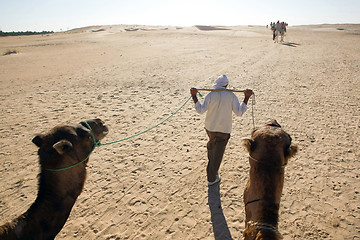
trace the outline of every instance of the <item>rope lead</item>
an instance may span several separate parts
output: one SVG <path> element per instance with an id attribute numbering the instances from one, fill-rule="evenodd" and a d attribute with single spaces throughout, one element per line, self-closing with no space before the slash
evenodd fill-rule
<path id="1" fill-rule="evenodd" d="M 191 98 L 190 96 L 185 102 L 184 104 L 168 117 L 162 121 L 150 128 L 138 133 L 128 137 L 115 141 L 104 143 L 99 143 L 100 145 L 98 146 L 105 145 L 109 145 L 115 143 L 116 143 L 127 140 L 134 137 L 138 136 L 147 132 L 162 124 L 173 116 L 183 108 L 188 102 Z"/>

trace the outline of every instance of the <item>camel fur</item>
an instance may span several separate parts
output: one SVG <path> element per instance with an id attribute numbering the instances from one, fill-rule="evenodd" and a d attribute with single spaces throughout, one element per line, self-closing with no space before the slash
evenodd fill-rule
<path id="1" fill-rule="evenodd" d="M 279 209 L 284 181 L 284 169 L 289 159 L 297 153 L 297 146 L 291 143 L 292 140 L 289 134 L 288 135 L 274 119 L 262 127 L 252 130 L 251 139 L 243 139 L 243 145 L 249 153 L 249 164 L 250 162 L 249 178 L 244 191 L 244 198 L 246 219 L 245 224 L 245 230 L 243 234 L 245 240 L 275 240 L 282 239 L 282 236 L 278 230 Z"/>
<path id="2" fill-rule="evenodd" d="M 61 171 L 49 171 L 52 169 L 58 169 L 73 165 L 87 158 L 95 146 L 95 141 L 99 141 L 107 135 L 108 129 L 99 118 L 87 121 L 91 129 L 89 129 L 81 124 L 73 125 L 63 125 L 55 127 L 45 134 L 40 134 L 33 138 L 33 143 L 39 147 L 38 153 L 39 157 L 40 169 L 38 184 L 38 193 L 35 201 L 26 212 L 14 220 L 5 224 L 0 227 L 0 240 L 47 240 L 54 239 L 64 225 L 78 196 L 82 191 L 86 177 L 86 166 L 88 159 L 82 163 L 71 168 Z"/>

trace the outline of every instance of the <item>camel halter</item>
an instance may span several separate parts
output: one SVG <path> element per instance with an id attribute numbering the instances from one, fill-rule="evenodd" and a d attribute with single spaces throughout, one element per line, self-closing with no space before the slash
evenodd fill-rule
<path id="1" fill-rule="evenodd" d="M 274 166 L 265 162 L 266 161 L 261 161 L 254 158 L 249 154 L 249 159 L 257 163 L 267 166 L 271 166 L 277 168 L 275 167 L 279 168 L 277 167 L 284 168 L 287 164 L 288 163 L 283 164 L 280 166 Z"/>
<path id="2" fill-rule="evenodd" d="M 89 124 L 85 121 L 83 121 L 79 123 L 81 124 L 81 125 L 89 129 L 93 140 L 94 142 L 94 144 L 91 150 L 85 159 L 79 162 L 69 166 L 57 169 L 45 169 L 45 170 L 53 172 L 57 172 L 67 170 L 74 167 L 79 165 L 84 162 L 88 160 L 91 154 L 94 150 L 97 147 L 101 145 L 100 141 L 96 141 L 95 136 L 92 129 Z"/>

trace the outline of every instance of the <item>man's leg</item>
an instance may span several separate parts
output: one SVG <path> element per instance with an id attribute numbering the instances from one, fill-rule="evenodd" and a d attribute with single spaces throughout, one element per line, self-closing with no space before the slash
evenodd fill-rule
<path id="1" fill-rule="evenodd" d="M 213 132 L 207 131 L 208 137 L 209 135 L 209 140 L 207 144 L 208 154 L 207 176 L 207 181 L 212 182 L 216 180 L 216 176 L 220 167 L 221 162 L 223 157 L 226 146 L 230 137 L 230 134 L 223 133 L 217 132 Z"/>

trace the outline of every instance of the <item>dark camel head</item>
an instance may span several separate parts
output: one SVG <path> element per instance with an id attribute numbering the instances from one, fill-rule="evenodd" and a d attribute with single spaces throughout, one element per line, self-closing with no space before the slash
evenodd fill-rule
<path id="1" fill-rule="evenodd" d="M 65 223 L 77 198 L 80 194 L 83 188 L 86 177 L 86 163 L 90 154 L 95 147 L 97 142 L 107 135 L 108 129 L 99 118 L 87 121 L 89 127 L 85 124 L 67 125 L 63 125 L 55 127 L 45 134 L 40 134 L 33 138 L 33 143 L 39 147 L 38 153 L 40 160 L 41 171 L 39 175 L 39 188 L 37 197 L 35 201 L 27 211 L 12 222 L 6 224 L 0 227 L 0 239 L 40 239 L 54 239 Z"/>
<path id="2" fill-rule="evenodd" d="M 100 119 L 92 119 L 87 121 L 86 122 L 90 125 L 91 129 L 89 129 L 82 124 L 70 125 L 61 125 L 55 127 L 45 134 L 39 134 L 31 141 L 39 147 L 40 164 L 42 169 L 56 169 L 65 167 L 76 163 L 85 159 L 94 147 L 95 143 L 93 137 L 94 135 L 96 141 L 103 139 L 108 133 L 108 129 Z"/>

